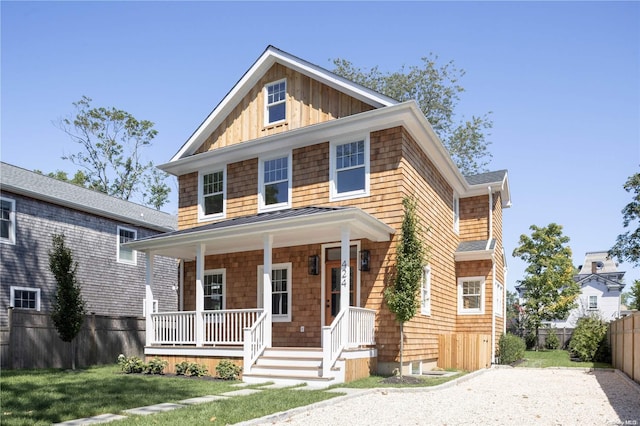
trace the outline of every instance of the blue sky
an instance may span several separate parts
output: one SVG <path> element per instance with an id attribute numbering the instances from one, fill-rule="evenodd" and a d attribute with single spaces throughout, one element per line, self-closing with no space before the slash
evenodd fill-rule
<path id="1" fill-rule="evenodd" d="M 75 166 L 59 157 L 80 150 L 53 122 L 73 113 L 72 103 L 85 95 L 92 98 L 94 106 L 116 107 L 153 122 L 159 133 L 148 157 L 157 164 L 166 163 L 269 44 L 330 70 L 333 58 L 346 58 L 359 67 L 395 71 L 403 65 L 419 65 L 421 58 L 434 52 L 443 64 L 451 60 L 467 73 L 460 82 L 466 90 L 457 109 L 460 118 L 492 112 L 494 127 L 490 134 L 491 170 L 509 169 L 513 206 L 504 213 L 504 239 L 509 269 L 507 284 L 511 291 L 527 265 L 510 255 L 522 234 L 530 235 L 529 226 L 559 223 L 570 240 L 575 266 L 581 265 L 587 251 L 609 250 L 623 229 L 621 210 L 632 198 L 622 187 L 628 177 L 640 170 L 640 2 L 149 2 L 1 2 L 1 160 L 28 169 L 75 171 Z M 640 277 L 639 269 L 623 263 L 627 284 Z M 176 188 L 168 211 L 176 213 Z"/>

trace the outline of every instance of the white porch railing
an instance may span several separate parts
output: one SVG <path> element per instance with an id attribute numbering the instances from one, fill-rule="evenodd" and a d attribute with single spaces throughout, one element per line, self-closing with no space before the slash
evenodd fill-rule
<path id="1" fill-rule="evenodd" d="M 263 352 L 266 347 L 265 331 L 267 314 L 263 311 L 252 326 L 244 329 L 244 339 L 243 370 L 244 374 L 248 374 L 252 366 Z"/>
<path id="2" fill-rule="evenodd" d="M 357 347 L 362 346 L 375 345 L 375 311 L 368 309 L 356 307 L 349 307 L 349 333 L 347 347 Z"/>
<path id="3" fill-rule="evenodd" d="M 244 309 L 242 310 L 228 310 L 206 311 L 202 312 L 204 328 L 203 332 L 204 338 L 203 343 L 217 345 L 242 345 L 244 341 L 244 329 L 252 326 L 263 311 L 262 309 Z M 155 313 L 151 314 L 153 325 L 153 340 L 146 344 L 196 344 L 196 318 L 197 312 L 190 311 Z"/>

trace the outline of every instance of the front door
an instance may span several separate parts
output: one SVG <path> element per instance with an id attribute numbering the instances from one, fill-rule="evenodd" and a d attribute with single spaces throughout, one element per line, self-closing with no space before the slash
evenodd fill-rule
<path id="1" fill-rule="evenodd" d="M 325 275 L 326 279 L 325 288 L 325 325 L 330 325 L 340 310 L 340 302 L 341 264 L 341 260 L 328 260 L 325 265 Z M 352 258 L 350 261 L 350 269 L 349 286 L 350 290 L 349 297 L 350 300 L 349 305 L 354 307 L 354 289 L 356 266 L 356 260 Z"/>

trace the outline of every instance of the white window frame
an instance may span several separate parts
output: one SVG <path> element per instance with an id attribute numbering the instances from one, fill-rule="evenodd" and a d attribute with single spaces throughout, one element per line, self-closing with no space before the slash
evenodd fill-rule
<path id="1" fill-rule="evenodd" d="M 265 84 L 263 89 L 264 103 L 264 126 L 266 127 L 275 125 L 286 122 L 287 116 L 287 78 L 282 79 Z M 284 99 L 273 103 L 269 103 L 268 98 L 268 91 L 269 87 L 279 84 L 284 82 Z M 281 104 L 284 103 L 285 112 L 283 119 L 271 122 L 269 120 L 269 107 Z"/>
<path id="2" fill-rule="evenodd" d="M 421 314 L 429 316 L 431 315 L 431 267 L 427 265 L 423 267 L 423 270 L 421 282 Z"/>
<path id="3" fill-rule="evenodd" d="M 117 226 L 117 262 L 119 263 L 133 265 L 137 265 L 137 250 L 131 250 L 132 256 L 132 260 L 121 258 L 121 243 L 120 241 L 121 237 L 120 233 L 123 231 L 131 232 L 135 235 L 131 241 L 137 240 L 137 230 L 135 229 L 122 226 Z"/>
<path id="4" fill-rule="evenodd" d="M 10 306 L 15 308 L 15 290 L 20 291 L 35 292 L 36 296 L 35 302 L 35 309 L 18 307 L 17 309 L 24 309 L 40 311 L 41 309 L 41 292 L 40 288 L 33 288 L 17 286 L 10 286 Z"/>
<path id="5" fill-rule="evenodd" d="M 460 200 L 458 195 L 454 193 L 453 202 L 453 229 L 456 234 L 459 234 L 460 230 Z"/>
<path id="6" fill-rule="evenodd" d="M 4 197 L 0 197 L 0 200 L 11 204 L 9 216 L 9 226 L 10 226 L 8 238 L 0 238 L 0 243 L 9 244 L 14 245 L 16 241 L 16 204 L 15 200 L 10 198 Z"/>
<path id="7" fill-rule="evenodd" d="M 588 295 L 587 298 L 587 309 L 591 311 L 599 309 L 598 308 L 598 296 L 596 295 Z M 595 307 L 592 307 L 591 305 L 591 301 L 593 297 L 595 300 Z"/>
<path id="8" fill-rule="evenodd" d="M 217 275 L 222 275 L 222 305 L 220 310 L 226 310 L 226 303 L 227 299 L 226 292 L 226 271 L 225 267 L 220 269 L 212 269 L 204 271 L 204 276 Z M 207 284 L 203 282 L 203 288 Z M 203 290 L 203 297 L 207 298 L 206 297 Z M 204 301 L 203 304 L 204 307 Z M 218 310 L 213 310 L 216 311 Z"/>
<path id="9" fill-rule="evenodd" d="M 263 212 L 291 208 L 292 204 L 292 152 L 288 151 L 266 157 L 260 158 L 259 161 L 258 206 L 258 212 Z M 267 205 L 266 202 L 266 195 L 264 174 L 265 162 L 286 157 L 287 161 L 287 202 Z"/>
<path id="10" fill-rule="evenodd" d="M 464 277 L 458 278 L 458 315 L 477 315 L 484 314 L 485 310 L 485 277 Z M 465 308 L 463 301 L 463 287 L 465 282 L 476 282 L 476 281 L 480 283 L 480 303 L 478 308 Z"/>
<path id="11" fill-rule="evenodd" d="M 494 288 L 494 312 L 496 316 L 502 317 L 504 308 L 504 287 L 501 283 L 496 281 Z"/>
<path id="12" fill-rule="evenodd" d="M 370 195 L 370 139 L 369 134 L 357 136 L 345 137 L 330 142 L 330 201 L 337 201 L 365 197 Z M 337 181 L 339 171 L 344 169 L 338 170 L 336 166 L 337 157 L 336 152 L 338 146 L 345 145 L 351 143 L 358 142 L 364 140 L 364 161 L 365 187 L 362 189 L 342 193 L 338 193 Z"/>
<path id="13" fill-rule="evenodd" d="M 212 168 L 198 172 L 198 221 L 205 221 L 221 219 L 226 217 L 227 186 L 227 166 Z M 205 199 L 203 176 L 218 172 L 222 172 L 223 178 L 223 186 L 222 195 L 223 197 L 222 212 L 206 215 L 204 207 L 204 197 Z"/>
<path id="14" fill-rule="evenodd" d="M 152 313 L 158 313 L 159 309 L 158 301 L 157 299 L 153 299 L 152 304 Z M 146 317 L 146 299 L 143 299 L 143 316 Z"/>
<path id="15" fill-rule="evenodd" d="M 272 271 L 286 269 L 288 278 L 287 287 L 288 311 L 286 315 L 280 314 L 277 315 L 272 313 L 272 322 L 291 322 L 293 306 L 292 305 L 292 288 L 293 284 L 292 269 L 292 262 L 284 263 L 272 264 Z M 264 265 L 258 265 L 257 308 L 264 308 L 263 299 L 263 289 Z"/>

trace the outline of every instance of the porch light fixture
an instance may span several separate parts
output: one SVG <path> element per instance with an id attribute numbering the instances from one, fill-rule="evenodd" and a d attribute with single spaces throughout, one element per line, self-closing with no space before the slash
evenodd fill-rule
<path id="1" fill-rule="evenodd" d="M 362 250 L 360 253 L 360 270 L 363 271 L 369 271 L 370 269 L 370 251 L 368 250 Z"/>
<path id="2" fill-rule="evenodd" d="M 319 273 L 319 256 L 317 255 L 312 255 L 314 256 L 309 256 L 308 265 L 308 271 L 309 275 L 318 275 Z"/>

